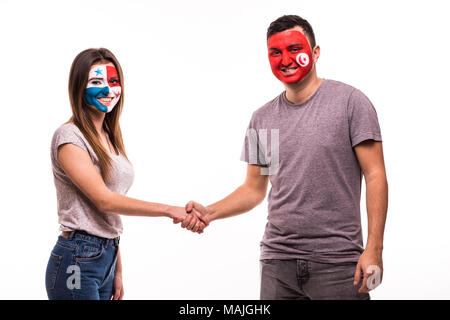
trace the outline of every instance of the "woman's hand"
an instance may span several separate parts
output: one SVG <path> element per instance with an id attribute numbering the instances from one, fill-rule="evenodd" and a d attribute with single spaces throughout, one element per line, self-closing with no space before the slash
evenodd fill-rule
<path id="1" fill-rule="evenodd" d="M 111 297 L 111 300 L 122 300 L 124 295 L 124 292 L 122 280 L 122 274 L 116 273 L 114 277 L 113 293 Z"/>
<path id="2" fill-rule="evenodd" d="M 198 217 L 193 214 L 189 214 L 187 213 L 185 208 L 179 207 L 171 207 L 169 211 L 169 216 L 173 219 L 173 223 L 176 224 L 182 222 L 183 222 L 183 226 L 182 226 L 184 229 L 186 224 L 189 225 L 189 230 L 200 234 L 203 233 L 203 230 L 206 226 Z M 188 221 L 188 223 L 186 223 L 186 218 Z"/>
<path id="3" fill-rule="evenodd" d="M 176 206 L 171 206 L 169 209 L 169 217 L 172 218 L 174 223 L 176 224 L 181 222 L 185 219 L 187 214 L 185 208 Z"/>

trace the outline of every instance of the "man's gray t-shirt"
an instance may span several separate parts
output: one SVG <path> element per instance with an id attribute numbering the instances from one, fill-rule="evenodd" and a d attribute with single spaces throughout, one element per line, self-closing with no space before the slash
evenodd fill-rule
<path id="1" fill-rule="evenodd" d="M 75 124 L 71 123 L 67 123 L 60 126 L 54 133 L 51 144 L 51 159 L 55 186 L 56 188 L 58 218 L 61 231 L 66 231 L 81 230 L 93 235 L 106 238 L 114 238 L 120 235 L 123 230 L 121 219 L 119 214 L 102 212 L 98 210 L 88 197 L 84 195 L 65 173 L 60 164 L 57 155 L 59 146 L 69 143 L 76 145 L 88 153 L 96 169 L 100 174 L 100 168 L 97 155 L 83 134 Z M 132 165 L 121 152 L 119 155 L 109 153 L 112 160 L 112 166 L 111 179 L 104 184 L 112 191 L 125 196 L 134 181 L 134 170 Z"/>
<path id="2" fill-rule="evenodd" d="M 325 79 L 316 91 L 306 102 L 296 105 L 289 102 L 283 93 L 253 113 L 247 133 L 241 159 L 250 163 L 260 165 L 263 170 L 267 170 L 264 166 L 274 169 L 274 163 L 278 164 L 269 176 L 271 184 L 268 200 L 268 220 L 261 244 L 261 259 L 304 259 L 316 262 L 331 263 L 356 262 L 363 250 L 362 232 L 360 216 L 360 201 L 362 173 L 353 148 L 363 141 L 371 139 L 381 142 L 381 134 L 376 112 L 372 104 L 361 91 L 343 83 Z M 260 154 L 249 152 L 249 141 L 258 145 Z M 278 158 L 276 154 L 276 143 L 278 135 Z M 249 131 L 258 132 L 253 136 Z"/>

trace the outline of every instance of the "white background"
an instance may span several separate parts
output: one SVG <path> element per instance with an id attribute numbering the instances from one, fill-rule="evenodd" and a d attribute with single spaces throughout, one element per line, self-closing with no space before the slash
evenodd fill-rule
<path id="1" fill-rule="evenodd" d="M 115 53 L 124 70 L 126 97 L 121 124 L 127 152 L 134 165 L 136 177 L 128 195 L 142 200 L 182 205 L 192 198 L 207 205 L 222 198 L 244 182 L 246 165 L 239 160 L 244 134 L 252 112 L 283 91 L 282 84 L 272 75 L 266 55 L 265 36 L 269 23 L 284 14 L 297 14 L 307 19 L 313 26 L 322 53 L 317 66 L 319 76 L 342 81 L 360 89 L 371 99 L 377 110 L 383 137 L 390 198 L 384 245 L 384 277 L 382 285 L 372 292 L 372 299 L 450 299 L 449 213 L 449 121 L 448 82 L 450 49 L 448 39 L 449 22 L 446 1 L 200 1 L 1 1 L 0 5 L 1 175 L 0 227 L 0 299 L 47 299 L 43 277 L 49 255 L 58 235 L 56 196 L 50 161 L 50 141 L 55 129 L 70 117 L 67 84 L 70 65 L 79 52 L 90 47 L 107 47 Z M 235 218 L 215 222 L 201 235 L 188 233 L 165 218 L 123 217 L 124 231 L 121 244 L 126 299 L 259 299 L 259 247 L 267 217 L 266 201 L 251 212 Z M 361 203 L 365 240 L 367 233 L 364 188 Z"/>

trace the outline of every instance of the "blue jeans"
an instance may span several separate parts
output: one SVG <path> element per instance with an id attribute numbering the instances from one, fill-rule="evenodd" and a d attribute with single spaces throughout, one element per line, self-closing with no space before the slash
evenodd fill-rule
<path id="1" fill-rule="evenodd" d="M 47 293 L 50 300 L 109 300 L 113 291 L 114 274 L 119 242 L 119 238 L 109 239 L 94 236 L 81 231 L 71 231 L 67 239 L 60 235 L 50 255 L 46 271 L 45 281 Z"/>

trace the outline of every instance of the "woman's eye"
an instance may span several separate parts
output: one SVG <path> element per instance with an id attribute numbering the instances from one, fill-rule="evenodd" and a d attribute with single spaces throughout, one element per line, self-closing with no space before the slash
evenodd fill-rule
<path id="1" fill-rule="evenodd" d="M 101 81 L 95 80 L 91 81 L 91 84 L 96 85 L 100 85 L 101 83 Z"/>

